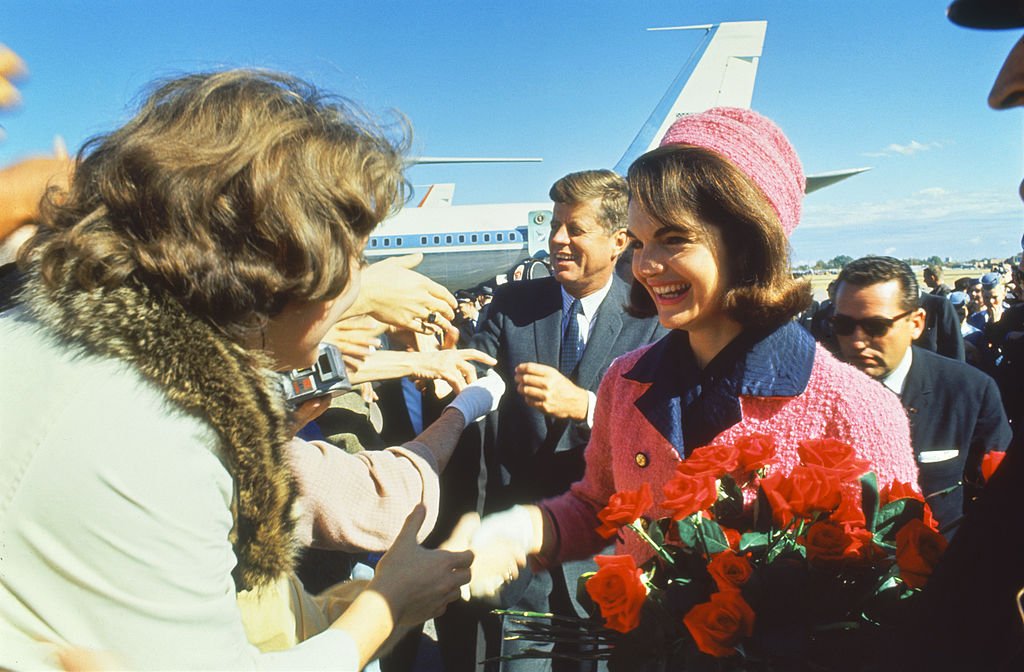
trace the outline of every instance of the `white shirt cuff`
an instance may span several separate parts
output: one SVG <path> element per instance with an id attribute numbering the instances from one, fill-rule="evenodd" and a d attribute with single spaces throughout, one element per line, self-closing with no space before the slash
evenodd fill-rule
<path id="1" fill-rule="evenodd" d="M 591 391 L 588 391 L 588 404 L 586 422 L 588 428 L 592 428 L 594 423 L 594 417 L 597 398 L 595 393 Z"/>

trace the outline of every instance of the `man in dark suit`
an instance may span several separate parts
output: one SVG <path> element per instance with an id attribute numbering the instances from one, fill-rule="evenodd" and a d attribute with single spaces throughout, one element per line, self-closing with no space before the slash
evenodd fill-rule
<path id="1" fill-rule="evenodd" d="M 959 322 L 954 309 L 947 298 L 928 293 L 922 292 L 920 296 L 920 306 L 924 311 L 925 322 L 920 336 L 915 340 L 914 344 L 920 347 L 961 362 L 965 362 L 965 348 Z"/>
<path id="2" fill-rule="evenodd" d="M 916 613 L 906 620 L 917 625 L 901 643 L 900 649 L 909 654 L 904 669 L 957 670 L 1024 670 L 1024 629 L 1020 615 L 1024 609 L 1024 515 L 1024 434 L 1019 431 L 1001 466 L 987 485 L 936 568 L 920 599 Z M 972 28 L 1016 29 L 1019 39 L 1007 57 L 987 100 L 993 109 L 1006 109 L 1024 105 L 1024 8 L 1023 0 L 955 0 L 948 9 L 949 18 L 955 23 Z M 1024 184 L 1019 191 L 1024 198 Z"/>
<path id="3" fill-rule="evenodd" d="M 615 358 L 666 334 L 654 318 L 636 318 L 625 313 L 629 286 L 614 274 L 616 261 L 627 247 L 626 224 L 628 193 L 624 179 L 610 170 L 571 173 L 554 184 L 549 193 L 554 203 L 549 245 L 553 276 L 500 286 L 470 345 L 497 358 L 497 370 L 516 391 L 505 396 L 497 412 L 497 428 L 492 445 L 486 446 L 488 476 L 485 509 L 494 511 L 560 494 L 583 475 L 583 451 L 589 438 L 598 386 L 607 368 Z M 520 609 L 584 614 L 575 601 L 576 579 L 581 572 L 596 569 L 591 561 L 569 563 L 548 573 L 530 576 L 528 571 L 504 591 L 503 601 Z M 550 661 L 534 660 L 508 662 L 506 669 L 550 669 Z"/>
<path id="4" fill-rule="evenodd" d="M 925 314 L 919 303 L 920 294 L 913 271 L 906 263 L 890 257 L 865 257 L 847 264 L 839 275 L 833 324 L 842 357 L 899 395 L 910 419 L 912 443 L 919 467 L 919 484 L 946 536 L 951 536 L 966 504 L 976 495 L 982 457 L 990 450 L 1004 451 L 1010 442 L 1011 433 L 994 380 L 987 375 L 966 364 L 911 345 L 924 328 Z"/>

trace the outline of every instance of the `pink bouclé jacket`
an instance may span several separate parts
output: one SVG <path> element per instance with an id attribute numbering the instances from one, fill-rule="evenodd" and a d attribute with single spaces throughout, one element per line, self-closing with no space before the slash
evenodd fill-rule
<path id="1" fill-rule="evenodd" d="M 917 486 L 917 470 L 911 445 L 907 418 L 898 398 L 883 386 L 825 351 L 797 324 L 791 322 L 765 334 L 743 333 L 702 371 L 696 367 L 685 332 L 676 331 L 656 343 L 623 356 L 611 365 L 599 389 L 593 433 L 585 453 L 586 474 L 566 494 L 541 502 L 556 537 L 553 544 L 546 544 L 541 564 L 548 565 L 595 554 L 608 543 L 595 532 L 599 524 L 597 514 L 616 491 L 637 490 L 645 481 L 651 485 L 656 505 L 646 516 L 653 519 L 670 515 L 658 506 L 664 484 L 674 476 L 682 456 L 702 445 L 731 442 L 752 433 L 774 436 L 778 454 L 772 468 L 788 473 L 799 463 L 798 441 L 830 437 L 851 444 L 859 456 L 870 463 L 881 487 L 896 479 Z M 650 548 L 627 533 L 615 552 L 631 554 L 639 561 L 651 556 Z"/>

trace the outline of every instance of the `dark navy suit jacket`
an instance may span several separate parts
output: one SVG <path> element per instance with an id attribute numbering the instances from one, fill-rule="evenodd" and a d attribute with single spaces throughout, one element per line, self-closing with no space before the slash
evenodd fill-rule
<path id="1" fill-rule="evenodd" d="M 536 362 L 558 367 L 563 313 L 561 287 L 554 277 L 510 283 L 497 288 L 488 313 L 470 344 L 498 359 L 497 369 L 508 386 L 498 411 L 494 450 L 488 462 L 488 482 L 487 509 L 494 510 L 516 503 L 531 502 L 561 493 L 583 475 L 582 451 L 589 439 L 590 430 L 584 422 L 556 420 L 528 406 L 515 389 L 515 367 L 521 363 Z M 667 334 L 655 318 L 634 318 L 624 311 L 628 298 L 628 284 L 615 276 L 607 295 L 593 318 L 593 326 L 575 376 L 576 385 L 595 393 L 604 374 L 615 358 Z"/>
<path id="2" fill-rule="evenodd" d="M 912 365 L 906 379 L 901 401 L 909 416 L 913 449 L 918 460 L 920 486 L 926 495 L 937 492 L 963 481 L 969 485 L 928 500 L 936 518 L 943 527 L 962 516 L 966 490 L 969 499 L 974 493 L 969 484 L 979 482 L 981 458 L 990 450 L 1004 451 L 1013 438 L 996 384 L 991 377 L 972 367 L 913 345 Z M 955 449 L 960 452 L 955 458 L 936 462 L 922 461 L 922 453 Z"/>

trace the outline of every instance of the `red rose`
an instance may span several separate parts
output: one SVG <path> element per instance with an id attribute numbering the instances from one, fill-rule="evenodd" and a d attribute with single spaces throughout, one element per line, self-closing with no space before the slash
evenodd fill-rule
<path id="1" fill-rule="evenodd" d="M 724 551 L 714 555 L 707 567 L 709 573 L 715 581 L 719 591 L 737 590 L 748 581 L 753 573 L 753 569 L 748 559 L 744 556 L 738 555 L 731 551 Z"/>
<path id="2" fill-rule="evenodd" d="M 937 532 L 939 531 L 939 522 L 934 518 L 932 510 L 927 501 L 924 505 L 923 518 L 923 523 L 930 529 Z"/>
<path id="3" fill-rule="evenodd" d="M 729 545 L 733 551 L 739 551 L 739 544 L 741 540 L 741 534 L 736 530 L 722 526 L 722 530 L 726 538 Z"/>
<path id="4" fill-rule="evenodd" d="M 736 654 L 735 647 L 743 637 L 748 637 L 752 635 L 755 618 L 754 612 L 744 600 L 738 590 L 713 593 L 709 602 L 696 605 L 685 616 L 683 621 L 701 652 L 717 657 L 727 657 Z"/>
<path id="5" fill-rule="evenodd" d="M 886 486 L 881 490 L 880 495 L 881 501 L 887 504 L 900 499 L 915 499 L 923 502 L 924 498 L 922 494 L 915 489 L 911 484 L 902 482 L 895 479 L 892 483 Z"/>
<path id="6" fill-rule="evenodd" d="M 598 534 L 605 538 L 610 538 L 616 535 L 619 529 L 635 521 L 642 516 L 653 503 L 653 499 L 649 483 L 644 483 L 639 490 L 618 492 L 611 496 L 608 503 L 597 516 L 602 524 L 597 529 Z"/>
<path id="7" fill-rule="evenodd" d="M 786 527 L 793 517 L 793 512 L 789 502 L 791 487 L 788 477 L 784 476 L 779 472 L 775 472 L 760 481 L 760 486 L 771 508 L 775 525 L 780 528 Z"/>
<path id="8" fill-rule="evenodd" d="M 834 567 L 838 565 L 848 564 L 861 558 L 861 549 L 866 541 L 870 543 L 870 533 L 865 537 L 860 534 L 852 533 L 838 523 L 830 521 L 819 521 L 808 528 L 806 533 L 802 540 L 807 552 L 807 559 L 809 564 L 816 567 Z"/>
<path id="9" fill-rule="evenodd" d="M 833 439 L 827 438 L 814 440 L 799 441 L 798 453 L 804 465 L 822 467 L 833 471 L 837 473 L 841 481 L 856 481 L 865 473 L 870 471 L 870 463 L 865 460 L 858 459 L 854 450 L 849 444 Z"/>
<path id="10" fill-rule="evenodd" d="M 866 519 L 863 510 L 850 493 L 846 491 L 841 491 L 841 500 L 840 504 L 830 516 L 830 520 L 848 527 L 864 527 L 866 524 Z"/>
<path id="11" fill-rule="evenodd" d="M 739 451 L 735 446 L 724 444 L 717 444 L 696 449 L 677 466 L 677 472 L 693 476 L 701 476 L 710 475 L 716 478 L 736 470 L 739 457 Z"/>
<path id="12" fill-rule="evenodd" d="M 736 442 L 736 447 L 739 452 L 738 470 L 746 474 L 754 473 L 771 462 L 775 455 L 776 451 L 774 438 L 768 435 L 754 434 L 740 438 Z"/>
<path id="13" fill-rule="evenodd" d="M 997 451 L 990 451 L 984 455 L 981 466 L 982 479 L 987 482 L 992 476 L 1001 463 L 1005 456 L 1005 452 Z"/>
<path id="14" fill-rule="evenodd" d="M 921 520 L 913 519 L 901 528 L 896 535 L 896 561 L 900 570 L 900 577 L 908 587 L 918 589 L 924 587 L 934 568 L 948 544 L 945 538 L 937 532 L 928 528 Z"/>
<path id="15" fill-rule="evenodd" d="M 839 506 L 841 498 L 841 493 L 839 477 L 835 472 L 818 466 L 796 466 L 789 476 L 791 487 L 789 502 L 794 514 L 802 517 L 809 518 L 816 512 L 829 512 Z"/>
<path id="16" fill-rule="evenodd" d="M 585 584 L 587 592 L 593 601 L 598 605 L 605 620 L 606 627 L 624 633 L 631 631 L 639 625 L 641 608 L 648 594 L 641 578 L 642 573 L 631 556 L 599 556 L 594 557 L 599 569 Z"/>
<path id="17" fill-rule="evenodd" d="M 794 515 L 805 518 L 811 518 L 815 512 L 830 512 L 840 505 L 841 497 L 840 481 L 837 473 L 819 466 L 796 466 L 788 477 L 775 472 L 761 481 L 761 486 L 773 511 L 773 518 L 780 527 L 787 526 Z"/>
<path id="18" fill-rule="evenodd" d="M 717 486 L 716 479 L 710 475 L 692 476 L 684 473 L 680 473 L 664 485 L 663 490 L 666 498 L 662 503 L 663 507 L 672 511 L 673 520 L 680 520 L 689 516 L 712 505 L 717 500 Z"/>

